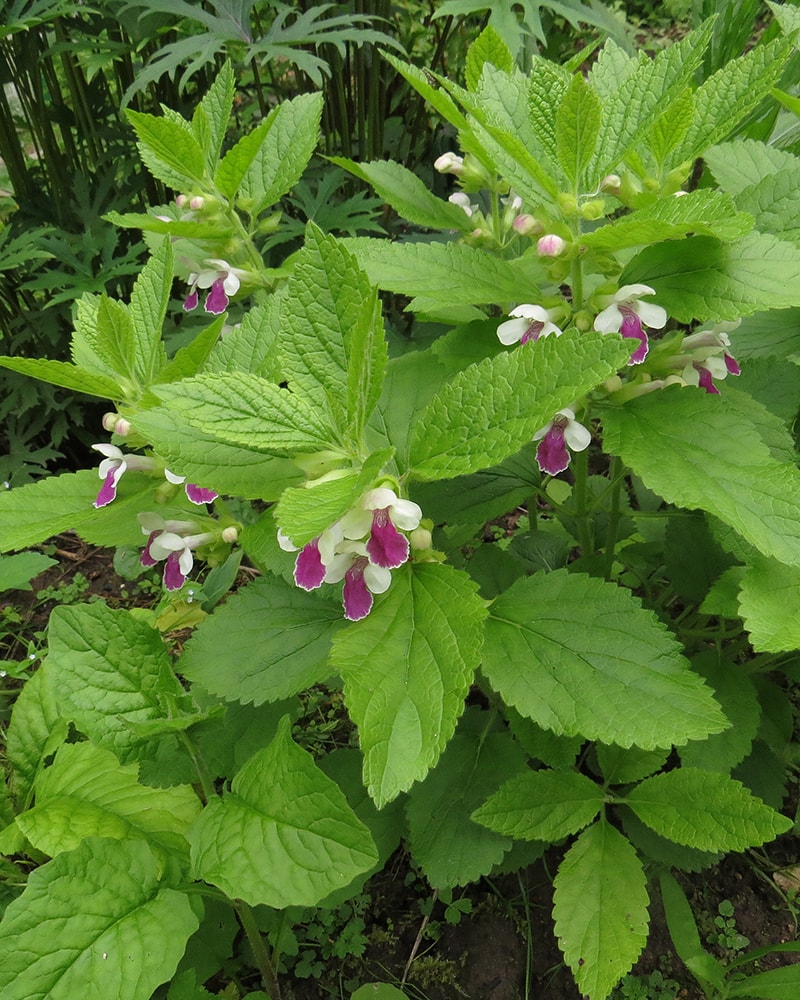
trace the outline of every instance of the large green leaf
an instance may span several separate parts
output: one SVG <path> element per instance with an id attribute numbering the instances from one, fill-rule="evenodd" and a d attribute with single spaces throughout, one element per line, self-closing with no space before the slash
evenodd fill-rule
<path id="1" fill-rule="evenodd" d="M 628 971 L 643 949 L 647 939 L 648 917 L 648 898 L 645 873 L 633 847 L 623 835 L 606 822 L 601 821 L 588 828 L 566 854 L 554 881 L 554 908 L 555 932 L 580 991 L 595 1000 L 605 1000 L 622 975 Z"/>
<path id="2" fill-rule="evenodd" d="M 92 838 L 33 872 L 22 895 L 10 904 L 0 925 L 0 990 L 5 1000 L 31 1000 L 35 997 L 50 1000 L 109 1000 L 148 1000 L 157 986 L 172 977 L 189 938 L 200 922 L 188 895 L 173 889 L 163 877 L 163 866 L 143 839 L 122 840 Z"/>
<path id="3" fill-rule="evenodd" d="M 793 566 L 800 566 L 800 517 L 798 513 L 800 478 L 796 465 L 775 460 L 751 423 L 744 422 L 738 409 L 724 398 L 685 388 L 675 388 L 641 397 L 618 409 L 608 410 L 604 417 L 604 445 L 609 452 L 619 455 L 642 479 L 646 486 L 668 501 L 691 509 L 699 507 L 717 516 L 765 554 Z"/>
<path id="4" fill-rule="evenodd" d="M 645 248 L 627 265 L 619 279 L 621 284 L 643 283 L 653 287 L 657 301 L 678 322 L 717 320 L 733 321 L 761 309 L 782 309 L 800 304 L 800 248 L 769 234 L 753 233 L 733 243 L 724 243 L 708 236 L 695 236 L 679 242 L 669 241 Z"/>
<path id="5" fill-rule="evenodd" d="M 451 739 L 436 766 L 409 795 L 407 809 L 411 853 L 433 887 L 442 888 L 468 884 L 489 873 L 511 847 L 511 839 L 479 825 L 470 818 L 473 810 L 495 791 L 506 776 L 525 770 L 527 757 L 507 730 L 491 730 L 490 713 L 467 709 L 459 724 L 456 735 Z"/>
<path id="6" fill-rule="evenodd" d="M 555 126 L 556 152 L 561 166 L 568 180 L 573 187 L 578 183 L 584 169 L 591 158 L 597 142 L 601 121 L 601 104 L 596 94 L 586 82 L 581 73 L 574 75 L 570 84 L 557 110 Z"/>
<path id="7" fill-rule="evenodd" d="M 48 383 L 79 392 L 111 400 L 123 400 L 127 392 L 118 381 L 104 374 L 86 370 L 68 362 L 55 360 L 20 357 L 0 357 L 0 366 Z"/>
<path id="8" fill-rule="evenodd" d="M 378 855 L 366 826 L 355 816 L 341 791 L 291 739 L 289 718 L 285 716 L 274 739 L 265 749 L 255 754 L 235 776 L 229 793 L 209 803 L 189 833 L 196 876 L 253 905 L 262 904 L 280 909 L 293 905 L 312 906 L 375 864 Z"/>
<path id="9" fill-rule="evenodd" d="M 757 846 L 792 828 L 792 822 L 756 798 L 739 782 L 725 775 L 710 771 L 683 767 L 644 780 L 627 795 L 626 802 L 638 817 L 658 834 L 678 843 L 708 851 L 742 851 L 749 847 Z"/>
<path id="10" fill-rule="evenodd" d="M 127 109 L 126 114 L 137 135 L 139 152 L 143 162 L 153 176 L 179 191 L 187 190 L 203 183 L 205 172 L 205 154 L 188 124 L 172 116 L 159 117 Z"/>
<path id="11" fill-rule="evenodd" d="M 800 650 L 800 567 L 788 566 L 774 559 L 758 558 L 746 570 L 742 580 L 739 601 L 740 612 L 750 635 L 754 650 L 774 652 Z"/>
<path id="12" fill-rule="evenodd" d="M 704 158 L 722 190 L 734 196 L 746 189 L 757 185 L 766 176 L 779 173 L 796 174 L 800 164 L 800 159 L 788 151 L 750 139 L 739 139 L 733 142 L 722 143 L 704 151 Z"/>
<path id="13" fill-rule="evenodd" d="M 166 354 L 162 340 L 162 328 L 170 298 L 173 279 L 173 257 L 171 241 L 165 237 L 156 249 L 138 276 L 131 294 L 129 311 L 133 358 L 133 371 L 141 386 L 148 386 L 167 362 Z"/>
<path id="14" fill-rule="evenodd" d="M 751 975 L 740 982 L 736 982 L 730 985 L 727 992 L 729 997 L 743 997 L 749 1000 L 794 1000 L 800 992 L 800 969 L 796 963 L 782 968 L 773 969 Z"/>
<path id="15" fill-rule="evenodd" d="M 651 611 L 645 609 L 627 590 L 592 577 L 560 570 L 520 580 L 493 602 L 487 624 L 482 670 L 507 703 L 545 728 L 561 734 L 576 735 L 628 747 L 634 744 L 646 749 L 672 746 L 719 731 L 728 725 L 711 694 L 680 653 L 677 642 Z M 589 623 L 586 617 L 586 608 L 592 609 Z"/>
<path id="16" fill-rule="evenodd" d="M 86 742 L 62 746 L 49 767 L 38 775 L 35 782 L 36 806 L 17 817 L 17 824 L 33 846 L 51 856 L 74 849 L 87 837 L 109 837 L 119 840 L 142 836 L 154 845 L 172 852 L 189 852 L 184 833 L 200 811 L 200 801 L 192 788 L 187 785 L 158 789 L 139 784 L 137 780 L 138 764 L 122 765 L 114 754 Z"/>
<path id="17" fill-rule="evenodd" d="M 45 663 L 27 681 L 16 699 L 6 734 L 6 755 L 12 769 L 12 788 L 20 810 L 27 808 L 32 797 L 35 778 L 43 767 L 46 760 L 66 738 L 68 730 L 68 721 L 61 716 L 56 698 L 49 680 L 50 672 Z"/>
<path id="18" fill-rule="evenodd" d="M 280 700 L 308 688 L 329 676 L 331 669 L 327 662 L 331 639 L 342 624 L 341 605 L 326 595 L 310 594 L 276 577 L 266 575 L 234 593 L 216 612 L 202 623 L 186 645 L 178 667 L 182 675 L 201 684 L 207 690 L 228 700 L 258 704 Z"/>
<path id="19" fill-rule="evenodd" d="M 364 757 L 364 780 L 379 808 L 422 778 L 435 763 L 455 729 L 480 655 L 482 622 L 486 611 L 469 576 L 442 564 L 419 564 L 394 572 L 391 589 L 377 602 L 369 617 L 340 631 L 333 642 L 332 663 L 343 676 L 348 710 L 359 728 L 359 738 Z"/>
<path id="20" fill-rule="evenodd" d="M 629 348 L 615 335 L 604 336 L 594 332 L 583 334 L 574 329 L 559 337 L 551 337 L 487 359 L 460 372 L 432 399 L 416 423 L 410 457 L 415 477 L 422 479 L 438 479 L 465 475 L 497 464 L 522 447 L 563 408 L 569 406 L 614 373 L 629 358 Z"/>

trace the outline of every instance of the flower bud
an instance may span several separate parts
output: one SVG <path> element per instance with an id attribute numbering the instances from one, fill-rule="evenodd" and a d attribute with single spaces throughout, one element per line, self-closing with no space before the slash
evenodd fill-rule
<path id="1" fill-rule="evenodd" d="M 557 198 L 557 203 L 560 210 L 565 216 L 570 216 L 575 214 L 578 209 L 577 199 L 571 193 L 560 193 Z"/>
<path id="2" fill-rule="evenodd" d="M 461 175 L 464 171 L 464 161 L 462 157 L 450 151 L 448 151 L 437 158 L 434 163 L 434 169 L 438 172 L 448 174 Z"/>
<path id="3" fill-rule="evenodd" d="M 221 534 L 222 541 L 229 543 L 235 543 L 238 539 L 238 531 L 236 527 L 231 525 L 225 528 L 224 528 Z"/>
<path id="4" fill-rule="evenodd" d="M 529 214 L 520 214 L 515 217 L 512 224 L 512 229 L 522 236 L 537 235 L 542 232 L 543 228 L 542 224 L 533 216 Z"/>
<path id="5" fill-rule="evenodd" d="M 415 551 L 423 551 L 431 548 L 432 544 L 432 532 L 426 528 L 419 526 L 410 533 L 409 538 L 410 547 Z"/>
<path id="6" fill-rule="evenodd" d="M 594 320 L 594 315 L 586 310 L 581 310 L 574 315 L 573 322 L 576 328 L 581 332 L 586 332 L 592 328 Z"/>
<path id="7" fill-rule="evenodd" d="M 597 199 L 584 203 L 580 208 L 579 213 L 582 218 L 586 220 L 593 221 L 601 219 L 605 214 L 605 203 L 603 199 Z"/>
<path id="8" fill-rule="evenodd" d="M 198 195 L 191 198 L 189 204 L 190 208 L 194 211 L 201 211 L 205 204 L 205 199 L 201 196 Z"/>
<path id="9" fill-rule="evenodd" d="M 562 238 L 555 234 L 546 234 L 539 239 L 537 243 L 537 252 L 540 256 L 553 257 L 557 257 L 562 254 L 566 246 L 566 242 Z"/>
<path id="10" fill-rule="evenodd" d="M 103 416 L 101 421 L 103 429 L 109 432 L 113 432 L 119 415 L 115 412 L 106 412 Z"/>
<path id="11" fill-rule="evenodd" d="M 113 432 L 119 436 L 124 437 L 130 433 L 131 425 L 127 419 L 120 417 L 114 424 Z"/>
<path id="12" fill-rule="evenodd" d="M 600 184 L 600 190 L 607 193 L 614 195 L 618 194 L 621 188 L 622 181 L 619 175 L 615 174 L 610 174 L 605 176 Z"/>
<path id="13" fill-rule="evenodd" d="M 183 194 L 179 194 L 175 199 L 175 203 L 177 207 L 183 209 L 189 205 L 189 199 L 187 195 Z"/>

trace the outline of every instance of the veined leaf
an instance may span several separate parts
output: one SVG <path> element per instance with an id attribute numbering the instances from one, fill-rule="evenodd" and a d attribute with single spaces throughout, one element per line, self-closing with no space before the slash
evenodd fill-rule
<path id="1" fill-rule="evenodd" d="M 213 171 L 219 157 L 223 143 L 230 121 L 235 93 L 235 84 L 233 70 L 230 62 L 226 61 L 222 66 L 214 81 L 196 108 L 191 121 L 193 133 L 199 144 L 206 153 L 206 162 L 209 172 Z"/>
<path id="2" fill-rule="evenodd" d="M 528 91 L 528 105 L 531 129 L 540 147 L 539 159 L 552 170 L 557 170 L 558 159 L 556 131 L 556 113 L 571 84 L 571 75 L 564 68 L 541 56 L 533 56 Z"/>
<path id="3" fill-rule="evenodd" d="M 667 389 L 606 412 L 604 419 L 604 445 L 610 453 L 620 455 L 648 487 L 670 502 L 692 509 L 699 507 L 717 516 L 763 553 L 792 566 L 800 566 L 800 521 L 797 514 L 797 498 L 800 493 L 800 473 L 795 465 L 775 460 L 753 426 L 743 421 L 737 409 L 723 397 L 683 388 Z"/>
<path id="4" fill-rule="evenodd" d="M 230 700 L 259 705 L 266 701 L 274 702 L 298 693 L 327 678 L 333 672 L 327 661 L 332 638 L 343 624 L 341 603 L 326 594 L 311 594 L 268 574 L 237 590 L 214 614 L 203 621 L 186 644 L 179 666 L 181 674 L 200 684 L 211 693 Z"/>
<path id="5" fill-rule="evenodd" d="M 780 652 L 800 649 L 800 567 L 794 565 L 790 566 L 776 559 L 758 558 L 744 571 L 739 598 L 739 608 L 754 649 L 758 651 Z"/>
<path id="6" fill-rule="evenodd" d="M 607 822 L 601 821 L 588 828 L 566 854 L 556 875 L 553 914 L 557 938 L 580 991 L 595 1000 L 605 1000 L 621 977 L 628 971 L 643 949 L 647 939 L 648 921 L 648 898 L 645 873 L 636 852 L 627 839 Z"/>
<path id="7" fill-rule="evenodd" d="M 493 602 L 487 624 L 482 670 L 496 691 L 522 714 L 558 734 L 577 735 L 627 747 L 635 744 L 645 749 L 668 747 L 723 730 L 727 723 L 708 689 L 689 667 L 671 633 L 625 589 L 592 577 L 560 570 L 520 580 Z M 586 608 L 592 608 L 592 630 L 585 630 Z"/>
<path id="8" fill-rule="evenodd" d="M 124 400 L 127 394 L 118 381 L 104 374 L 88 371 L 70 363 L 56 360 L 19 357 L 0 357 L 0 366 L 64 388 L 111 400 Z"/>
<path id="9" fill-rule="evenodd" d="M 410 451 L 410 459 L 416 478 L 439 479 L 464 475 L 495 465 L 518 450 L 561 409 L 570 405 L 615 372 L 629 356 L 629 350 L 618 337 L 605 336 L 592 332 L 580 334 L 574 329 L 557 338 L 551 337 L 487 359 L 460 372 L 432 399 L 416 423 Z"/>
<path id="10" fill-rule="evenodd" d="M 180 124 L 169 116 L 159 117 L 127 109 L 126 114 L 137 135 L 139 152 L 144 164 L 154 176 L 169 186 L 181 191 L 203 183 L 205 175 L 205 154 L 187 123 Z"/>
<path id="11" fill-rule="evenodd" d="M 474 92 L 478 87 L 484 66 L 487 62 L 503 72 L 511 73 L 514 65 L 514 57 L 510 50 L 501 37 L 491 25 L 487 25 L 467 50 L 465 69 L 465 77 L 468 89 Z"/>
<path id="12" fill-rule="evenodd" d="M 253 755 L 232 780 L 230 793 L 209 803 L 189 833 L 195 876 L 220 887 L 228 896 L 281 909 L 293 905 L 312 906 L 374 865 L 378 855 L 368 829 L 355 815 L 339 787 L 318 768 L 311 757 L 291 740 L 289 716 L 285 716 L 274 739 L 267 747 Z"/>
<path id="13" fill-rule="evenodd" d="M 555 127 L 556 149 L 559 162 L 568 180 L 573 187 L 577 184 L 594 151 L 598 138 L 601 121 L 601 105 L 599 99 L 580 73 L 573 75 L 572 81 L 557 109 Z"/>
<path id="14" fill-rule="evenodd" d="M 627 795 L 626 803 L 640 819 L 659 834 L 678 843 L 708 851 L 742 851 L 749 847 L 758 846 L 791 829 L 792 822 L 751 794 L 740 782 L 720 773 L 684 767 L 645 779 Z"/>
<path id="15" fill-rule="evenodd" d="M 733 320 L 762 309 L 779 309 L 800 305 L 800 247 L 768 234 L 752 233 L 733 243 L 723 243 L 707 236 L 695 236 L 679 243 L 667 242 L 644 249 L 627 265 L 619 279 L 621 283 L 646 283 L 655 289 L 655 298 L 677 322 Z"/>
<path id="16" fill-rule="evenodd" d="M 418 564 L 394 572 L 391 589 L 376 604 L 368 618 L 343 629 L 335 638 L 330 661 L 343 676 L 347 708 L 357 725 L 364 758 L 364 782 L 379 809 L 424 776 L 435 763 L 455 729 L 480 653 L 484 607 L 469 576 L 442 564 Z"/>
<path id="17" fill-rule="evenodd" d="M 769 173 L 755 183 L 739 190 L 735 197 L 737 207 L 753 216 L 756 228 L 760 231 L 772 234 L 797 243 L 800 239 L 800 162 L 796 162 L 792 168 Z"/>
<path id="18" fill-rule="evenodd" d="M 385 50 L 382 55 L 393 67 L 426 101 L 429 105 L 458 130 L 469 130 L 467 119 L 447 92 L 436 84 L 432 84 L 428 74 L 414 65 L 404 62 Z"/>
<path id="19" fill-rule="evenodd" d="M 55 694 L 49 680 L 51 674 L 44 663 L 26 682 L 15 702 L 6 736 L 6 755 L 11 767 L 12 787 L 19 812 L 26 809 L 31 801 L 35 778 L 43 767 L 46 759 L 65 741 L 68 731 L 68 719 L 62 718 Z"/>
<path id="20" fill-rule="evenodd" d="M 555 771 L 543 769 L 535 771 L 528 770 L 510 779 L 478 809 L 472 814 L 472 819 L 503 835 L 517 839 L 536 840 L 552 844 L 581 830 L 596 818 L 602 807 L 604 796 L 603 789 L 588 777 L 573 771 Z"/>
<path id="21" fill-rule="evenodd" d="M 796 173 L 800 167 L 800 159 L 789 152 L 754 140 L 742 139 L 731 142 L 722 143 L 704 151 L 704 158 L 722 189 L 733 196 L 750 187 L 757 185 L 767 175 L 786 172 L 791 175 Z"/>
<path id="22" fill-rule="evenodd" d="M 188 896 L 172 888 L 163 877 L 163 862 L 157 859 L 144 840 L 92 838 L 32 872 L 22 895 L 8 906 L 0 928 L 0 989 L 5 1000 L 31 1000 L 32 996 L 60 1000 L 109 997 L 119 1000 L 147 1000 L 158 985 L 172 977 L 189 938 L 199 927 L 199 918 Z"/>
<path id="23" fill-rule="evenodd" d="M 170 298 L 173 279 L 173 254 L 170 239 L 163 239 L 140 273 L 132 291 L 128 310 L 133 359 L 133 371 L 139 383 L 146 387 L 152 382 L 157 374 L 166 364 L 167 360 L 162 338 L 162 329 Z"/>

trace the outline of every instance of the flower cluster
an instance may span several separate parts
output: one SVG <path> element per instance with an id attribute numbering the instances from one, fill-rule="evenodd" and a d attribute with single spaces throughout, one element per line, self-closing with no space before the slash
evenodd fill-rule
<path id="1" fill-rule="evenodd" d="M 324 584 L 344 581 L 343 598 L 345 618 L 352 621 L 362 620 L 371 611 L 374 594 L 384 593 L 391 584 L 391 571 L 405 563 L 410 555 L 410 544 L 406 533 L 418 529 L 422 511 L 416 503 L 399 497 L 391 488 L 380 486 L 367 492 L 350 511 L 299 550 L 282 531 L 277 532 L 279 544 L 285 551 L 298 551 L 294 572 L 296 585 L 309 592 Z"/>
<path id="2" fill-rule="evenodd" d="M 129 469 L 149 472 L 161 471 L 170 483 L 185 486 L 187 498 L 197 506 L 212 502 L 217 496 L 216 492 L 186 482 L 186 477 L 178 476 L 172 473 L 153 457 L 123 452 L 118 446 L 108 443 L 92 444 L 93 449 L 105 456 L 99 465 L 98 474 L 103 483 L 93 504 L 95 508 L 105 507 L 116 498 L 118 484 L 124 473 Z"/>
<path id="3" fill-rule="evenodd" d="M 685 384 L 702 387 L 707 393 L 720 394 L 714 380 L 723 380 L 729 375 L 739 376 L 741 372 L 738 362 L 729 351 L 731 345 L 728 334 L 740 325 L 741 320 L 731 323 L 720 323 L 707 330 L 700 330 L 684 338 L 681 351 L 687 352 L 677 359 L 679 364 L 686 361 L 679 375 Z"/>

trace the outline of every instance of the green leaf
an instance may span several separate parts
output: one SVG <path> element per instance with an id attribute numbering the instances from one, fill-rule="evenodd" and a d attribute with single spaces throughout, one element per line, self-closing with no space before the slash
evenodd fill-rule
<path id="1" fill-rule="evenodd" d="M 67 362 L 45 359 L 37 359 L 21 357 L 0 357 L 0 366 L 64 388 L 111 400 L 121 400 L 125 398 L 126 392 L 117 381 L 104 374 L 89 371 Z"/>
<path id="2" fill-rule="evenodd" d="M 690 127 L 694 118 L 694 100 L 693 91 L 687 87 L 682 94 L 677 97 L 657 120 L 652 129 L 649 141 L 650 150 L 655 161 L 662 168 L 667 156 L 681 141 Z"/>
<path id="3" fill-rule="evenodd" d="M 602 807 L 604 796 L 602 788 L 585 776 L 573 771 L 528 771 L 510 779 L 471 816 L 474 820 L 505 836 L 520 839 L 556 842 L 581 830 L 596 818 Z"/>
<path id="4" fill-rule="evenodd" d="M 367 238 L 356 238 L 341 241 L 355 256 L 370 280 L 381 288 L 412 296 L 423 296 L 426 303 L 433 301 L 447 305 L 484 304 L 488 302 L 518 302 L 522 293 L 534 297 L 537 283 L 544 277 L 540 262 L 536 259 L 526 257 L 505 261 L 478 248 L 456 243 L 391 243 L 387 241 Z"/>
<path id="5" fill-rule="evenodd" d="M 761 309 L 780 309 L 800 304 L 800 248 L 768 234 L 753 233 L 733 243 L 724 243 L 707 236 L 695 236 L 680 242 L 666 242 L 645 249 L 630 261 L 620 277 L 620 284 L 645 283 L 654 288 L 656 301 L 678 322 L 734 320 Z"/>
<path id="6" fill-rule="evenodd" d="M 232 113 L 235 90 L 235 84 L 233 70 L 230 62 L 226 61 L 222 66 L 214 81 L 196 108 L 191 123 L 193 132 L 200 146 L 205 150 L 208 169 L 213 170 L 219 156 Z"/>
<path id="7" fill-rule="evenodd" d="M 364 782 L 379 808 L 423 777 L 437 760 L 455 728 L 480 655 L 482 622 L 485 614 L 483 603 L 476 595 L 474 585 L 467 575 L 441 564 L 421 564 L 395 571 L 390 591 L 376 602 L 369 618 L 344 628 L 335 636 L 331 657 L 334 667 L 343 675 L 347 707 L 359 730 L 359 738 L 364 757 Z"/>
<path id="8" fill-rule="evenodd" d="M 701 508 L 720 518 L 764 554 L 800 567 L 800 523 L 794 498 L 800 485 L 800 474 L 794 464 L 776 462 L 753 427 L 742 421 L 738 409 L 724 398 L 682 388 L 667 389 L 606 412 L 604 419 L 604 445 L 610 453 L 619 455 L 642 479 L 646 486 L 670 502 L 689 508 Z"/>
<path id="9" fill-rule="evenodd" d="M 267 119 L 269 125 L 260 148 L 241 180 L 237 193 L 240 200 L 246 200 L 248 213 L 253 217 L 265 208 L 275 203 L 298 182 L 317 146 L 323 99 L 322 93 L 307 93 L 283 102 L 271 111 Z"/>
<path id="10" fill-rule="evenodd" d="M 574 402 L 611 375 L 626 361 L 630 351 L 617 336 L 605 336 L 592 332 L 580 334 L 574 329 L 559 337 L 552 337 L 494 357 L 469 367 L 447 383 L 421 414 L 415 428 L 410 457 L 415 477 L 422 479 L 448 478 L 467 474 L 495 465 L 518 450 L 561 409 Z"/>
<path id="11" fill-rule="evenodd" d="M 166 354 L 162 340 L 162 329 L 170 298 L 173 279 L 173 253 L 170 239 L 163 239 L 138 276 L 131 293 L 129 309 L 133 372 L 140 385 L 148 386 L 167 362 Z"/>
<path id="12" fill-rule="evenodd" d="M 180 123 L 168 116 L 159 117 L 127 109 L 125 113 L 138 137 L 137 145 L 142 161 L 153 176 L 180 192 L 202 184 L 205 178 L 205 154 L 187 123 Z"/>
<path id="13" fill-rule="evenodd" d="M 256 704 L 283 699 L 321 682 L 332 673 L 327 661 L 331 640 L 343 622 L 340 602 L 306 592 L 268 574 L 240 589 L 199 626 L 185 647 L 179 666 L 181 674 L 199 683 L 211 693 L 227 699 Z"/>
<path id="14" fill-rule="evenodd" d="M 740 982 L 735 982 L 728 986 L 728 997 L 736 997 L 757 998 L 757 1000 L 795 1000 L 800 990 L 800 970 L 796 964 L 750 975 Z"/>
<path id="15" fill-rule="evenodd" d="M 565 856 L 556 875 L 553 913 L 556 935 L 581 993 L 595 1000 L 605 1000 L 622 975 L 628 971 L 643 949 L 647 939 L 648 924 L 646 878 L 640 861 L 627 839 L 608 823 L 600 821 L 584 831 Z"/>
<path id="16" fill-rule="evenodd" d="M 667 925 L 676 951 L 687 967 L 700 981 L 714 986 L 719 991 L 725 989 L 726 969 L 720 962 L 703 949 L 692 910 L 684 892 L 670 872 L 662 871 L 659 877 L 662 898 Z"/>
<path id="17" fill-rule="evenodd" d="M 9 590 L 32 590 L 30 581 L 49 567 L 59 564 L 56 560 L 37 552 L 25 552 L 15 555 L 0 557 L 0 593 Z"/>
<path id="18" fill-rule="evenodd" d="M 641 779 L 661 769 L 669 757 L 670 750 L 642 750 L 638 748 L 624 748 L 613 745 L 597 743 L 595 749 L 604 780 L 607 784 L 627 784 Z"/>
<path id="19" fill-rule="evenodd" d="M 733 200 L 728 196 L 718 191 L 703 189 L 677 197 L 663 198 L 643 208 L 581 236 L 580 244 L 595 250 L 617 250 L 670 240 L 680 239 L 691 234 L 713 236 L 720 240 L 735 240 L 747 235 L 753 227 L 752 217 L 742 212 L 737 212 Z"/>
<path id="20" fill-rule="evenodd" d="M 736 207 L 754 217 L 756 227 L 759 231 L 773 234 L 796 244 L 800 239 L 800 166 L 797 161 L 789 168 L 768 174 L 755 183 L 739 190 L 735 197 Z"/>
<path id="21" fill-rule="evenodd" d="M 556 114 L 572 82 L 572 75 L 562 67 L 541 56 L 533 55 L 531 63 L 531 72 L 528 87 L 528 108 L 531 131 L 535 137 L 538 150 L 534 146 L 534 155 L 552 170 L 557 170 L 558 160 L 556 126 Z"/>
<path id="22" fill-rule="evenodd" d="M 172 671 L 169 655 L 159 633 L 124 610 L 112 610 L 100 602 L 92 604 L 56 607 L 51 616 L 48 631 L 48 670 L 63 714 L 74 720 L 79 729 L 100 746 L 112 750 L 124 763 L 136 758 L 135 747 L 137 740 L 126 723 L 169 717 L 186 694 Z"/>
<path id="23" fill-rule="evenodd" d="M 351 995 L 351 1000 L 407 1000 L 407 995 L 396 987 L 390 984 L 384 983 L 369 983 L 363 985 Z"/>
<path id="24" fill-rule="evenodd" d="M 276 119 L 277 107 L 269 117 L 261 121 L 257 127 L 245 135 L 227 152 L 218 166 L 214 175 L 214 183 L 221 194 L 230 199 L 235 198 L 240 185 L 265 141 Z"/>
<path id="25" fill-rule="evenodd" d="M 280 909 L 292 905 L 313 906 L 330 893 L 376 863 L 377 853 L 366 826 L 357 819 L 341 791 L 290 738 L 290 718 L 284 717 L 275 738 L 265 749 L 255 754 L 234 777 L 230 793 L 210 801 L 189 834 L 196 876 L 253 905 L 262 904 Z"/>
<path id="26" fill-rule="evenodd" d="M 186 345 L 180 348 L 171 359 L 159 368 L 156 381 L 160 383 L 177 381 L 183 378 L 194 376 L 205 367 L 206 362 L 220 338 L 224 328 L 226 318 L 224 313 L 212 321 L 210 325 L 200 332 Z"/>
<path id="27" fill-rule="evenodd" d="M 0 989 L 5 1000 L 29 1000 L 36 996 L 52 1000 L 101 1000 L 112 996 L 117 1000 L 148 1000 L 157 986 L 172 977 L 188 939 L 200 923 L 188 896 L 162 881 L 163 866 L 143 840 L 133 839 L 122 841 L 93 838 L 32 872 L 22 895 L 8 906 L 0 928 Z"/>
<path id="28" fill-rule="evenodd" d="M 436 229 L 471 231 L 474 226 L 462 208 L 436 197 L 416 174 L 394 161 L 376 161 L 360 164 L 344 157 L 333 156 L 328 159 L 372 186 L 380 197 L 386 201 L 401 217 L 419 226 Z"/>
<path id="29" fill-rule="evenodd" d="M 467 709 L 460 722 L 456 734 L 450 741 L 436 766 L 420 785 L 414 787 L 409 795 L 407 811 L 411 852 L 432 886 L 440 889 L 466 885 L 489 873 L 512 846 L 510 839 L 478 825 L 470 819 L 474 809 L 493 793 L 507 776 L 525 769 L 526 756 L 507 730 L 489 730 L 488 713 Z"/>
<path id="30" fill-rule="evenodd" d="M 787 565 L 775 559 L 757 558 L 745 571 L 741 584 L 739 599 L 740 612 L 750 636 L 753 647 L 756 651 L 779 652 L 800 649 L 800 567 Z"/>
<path id="31" fill-rule="evenodd" d="M 558 734 L 577 735 L 627 747 L 635 744 L 646 749 L 676 745 L 722 730 L 727 723 L 709 692 L 680 653 L 678 644 L 654 614 L 623 588 L 591 577 L 560 570 L 520 580 L 493 602 L 487 626 L 482 669 L 496 691 L 522 714 Z M 586 629 L 585 608 L 592 607 L 592 629 Z"/>
<path id="32" fill-rule="evenodd" d="M 668 157 L 665 167 L 669 170 L 702 154 L 704 150 L 726 138 L 735 128 L 761 101 L 780 78 L 792 49 L 792 40 L 781 38 L 754 47 L 751 51 L 729 62 L 705 81 L 694 93 L 694 119 L 681 141 Z"/>
<path id="33" fill-rule="evenodd" d="M 756 798 L 739 782 L 725 775 L 700 769 L 685 767 L 645 779 L 627 795 L 626 803 L 641 820 L 662 836 L 678 843 L 708 851 L 742 851 L 749 847 L 758 846 L 791 828 L 792 822 Z"/>
<path id="34" fill-rule="evenodd" d="M 425 100 L 429 105 L 458 130 L 470 130 L 467 120 L 449 94 L 437 84 L 436 78 L 413 65 L 402 61 L 385 50 L 382 55 L 393 67 Z"/>
<path id="35" fill-rule="evenodd" d="M 755 186 L 768 175 L 780 173 L 795 174 L 800 164 L 800 159 L 788 151 L 750 139 L 740 139 L 733 142 L 722 143 L 704 151 L 704 158 L 722 190 L 734 196 L 746 189 Z"/>
<path id="36" fill-rule="evenodd" d="M 124 385 L 137 385 L 135 365 L 135 348 L 132 323 L 128 306 L 123 303 L 103 295 L 99 299 L 96 317 L 97 348 L 110 363 L 119 381 Z"/>
<path id="37" fill-rule="evenodd" d="M 38 775 L 35 782 L 36 806 L 17 817 L 17 824 L 33 846 L 50 856 L 75 849 L 86 837 L 109 837 L 118 840 L 144 836 L 154 846 L 173 853 L 189 853 L 184 833 L 200 812 L 201 805 L 193 789 L 186 785 L 157 790 L 137 782 L 138 764 L 122 765 L 113 753 L 84 742 L 61 746 L 52 764 Z"/>
<path id="38" fill-rule="evenodd" d="M 32 798 L 34 782 L 44 763 L 66 739 L 69 727 L 68 720 L 62 717 L 50 678 L 51 671 L 45 662 L 26 682 L 15 702 L 6 735 L 6 755 L 11 768 L 11 779 L 14 796 L 20 811 L 27 808 Z"/>
<path id="39" fill-rule="evenodd" d="M 514 66 L 514 58 L 510 50 L 501 37 L 491 25 L 487 25 L 481 32 L 467 50 L 465 68 L 465 78 L 468 89 L 472 91 L 477 90 L 485 63 L 489 63 L 502 72 L 511 73 Z"/>
<path id="40" fill-rule="evenodd" d="M 597 143 L 601 122 L 601 107 L 599 99 L 580 73 L 573 75 L 571 83 L 559 105 L 555 123 L 556 153 L 561 166 L 570 184 L 575 187 L 591 158 Z"/>
<path id="41" fill-rule="evenodd" d="M 164 408 L 176 422 L 200 431 L 208 446 L 219 443 L 266 453 L 289 454 L 304 452 L 313 453 L 336 445 L 336 435 L 325 415 L 304 397 L 280 388 L 273 383 L 254 375 L 235 372 L 223 375 L 205 373 L 178 383 L 152 386 L 152 390 L 165 404 Z"/>

